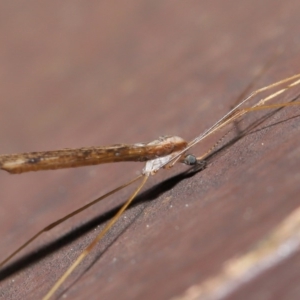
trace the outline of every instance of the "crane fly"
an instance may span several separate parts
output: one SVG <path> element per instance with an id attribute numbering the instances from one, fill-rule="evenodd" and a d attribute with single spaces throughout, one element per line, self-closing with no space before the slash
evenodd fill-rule
<path id="1" fill-rule="evenodd" d="M 247 114 L 258 110 L 271 109 L 300 105 L 300 101 L 295 101 L 283 103 L 270 103 L 270 101 L 291 88 L 300 84 L 300 73 L 289 77 L 254 91 L 249 96 L 245 98 L 207 130 L 189 142 L 177 136 L 165 136 L 149 143 L 138 143 L 130 145 L 120 144 L 104 147 L 94 147 L 74 149 L 65 149 L 54 151 L 36 152 L 7 155 L 0 155 L 0 168 L 12 174 L 21 173 L 30 171 L 49 170 L 124 161 L 131 161 L 146 162 L 141 174 L 132 180 L 100 197 L 60 219 L 50 224 L 41 230 L 4 260 L 0 264 L 2 266 L 40 235 L 89 207 L 99 201 L 139 180 L 142 180 L 138 186 L 112 219 L 108 222 L 104 228 L 85 249 L 78 257 L 44 297 L 45 300 L 52 298 L 58 289 L 79 264 L 91 251 L 95 246 L 112 227 L 135 198 L 143 187 L 150 176 L 155 174 L 162 168 L 167 169 L 172 167 L 178 162 L 197 168 L 203 166 L 206 158 L 211 154 L 216 144 L 200 157 L 196 156 L 188 152 L 191 148 L 207 137 L 218 131 L 227 125 L 236 121 Z M 268 90 L 287 84 L 266 97 L 264 97 L 251 106 L 245 107 L 250 100 L 259 94 Z"/>

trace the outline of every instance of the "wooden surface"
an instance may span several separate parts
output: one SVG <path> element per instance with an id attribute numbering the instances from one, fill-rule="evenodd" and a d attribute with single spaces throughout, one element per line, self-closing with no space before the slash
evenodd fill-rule
<path id="1" fill-rule="evenodd" d="M 44 4 L 4 2 L 0 4 L 1 39 L 0 56 L 0 130 L 1 154 L 150 141 L 161 135 L 177 135 L 190 140 L 214 123 L 231 108 L 240 94 L 253 80 L 257 72 L 281 47 L 282 53 L 262 77 L 254 84 L 254 89 L 300 72 L 299 2 L 295 0 L 279 1 L 138 1 L 133 0 L 113 2 L 53 1 Z M 193 175 L 178 175 L 187 168 L 181 165 L 170 171 L 162 171 L 151 178 L 142 194 L 113 229 L 70 277 L 59 291 L 56 297 L 71 299 L 170 299 L 184 294 L 189 288 L 217 275 L 227 260 L 247 252 L 300 205 L 300 143 L 299 138 L 300 108 L 283 109 L 270 116 L 244 137 L 214 155 L 205 170 Z M 64 215 L 134 177 L 144 166 L 139 163 L 107 165 L 16 175 L 0 172 L 0 257 L 4 258 L 39 230 Z M 43 235 L 0 270 L 0 299 L 40 299 L 101 228 L 133 188 L 120 192 Z M 234 292 L 221 299 L 299 299 L 299 252 L 262 273 L 246 284 L 240 284 Z M 196 147 L 193 152 L 200 155 L 216 141 L 212 139 Z M 244 128 L 269 112 L 253 114 L 240 126 Z M 296 89 L 278 100 L 284 103 L 300 93 Z"/>

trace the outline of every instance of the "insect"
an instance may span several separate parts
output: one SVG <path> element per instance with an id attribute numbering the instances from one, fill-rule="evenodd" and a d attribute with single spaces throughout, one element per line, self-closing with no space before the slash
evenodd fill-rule
<path id="1" fill-rule="evenodd" d="M 272 109 L 300 105 L 300 101 L 289 102 L 285 103 L 271 103 L 269 102 L 289 89 L 300 84 L 300 74 L 298 74 L 264 87 L 253 92 L 208 129 L 188 143 L 182 138 L 175 136 L 169 136 L 163 137 L 149 143 L 138 143 L 131 145 L 115 145 L 104 147 L 95 147 L 75 149 L 65 149 L 54 151 L 25 153 L 21 154 L 5 155 L 0 155 L 0 168 L 12 174 L 33 171 L 46 170 L 75 167 L 97 164 L 124 161 L 137 161 L 146 163 L 141 175 L 86 205 L 69 214 L 63 218 L 52 223 L 40 231 L 14 252 L 1 262 L 0 266 L 3 265 L 44 232 L 49 230 L 71 217 L 97 202 L 139 180 L 141 180 L 140 184 L 112 219 L 107 224 L 91 243 L 71 265 L 68 269 L 45 296 L 44 299 L 50 299 L 83 259 L 88 255 L 95 246 L 112 227 L 131 203 L 139 192 L 143 187 L 150 176 L 154 175 L 161 169 L 171 168 L 178 162 L 197 168 L 203 167 L 205 159 L 210 155 L 214 148 L 213 147 L 199 157 L 197 157 L 189 152 L 191 148 L 209 136 L 219 131 L 227 125 L 241 118 L 247 114 L 254 111 L 266 109 Z M 263 92 L 280 86 L 286 84 L 268 96 L 261 99 L 252 106 L 247 106 L 251 99 Z"/>

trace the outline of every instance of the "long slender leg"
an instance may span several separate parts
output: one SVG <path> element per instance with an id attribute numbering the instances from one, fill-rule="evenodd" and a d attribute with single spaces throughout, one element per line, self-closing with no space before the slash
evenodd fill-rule
<path id="1" fill-rule="evenodd" d="M 295 86 L 300 84 L 300 80 L 298 80 L 293 82 L 285 87 L 262 99 L 258 103 L 251 107 L 239 109 L 240 110 L 232 109 L 233 113 L 223 120 L 223 122 L 216 122 L 217 126 L 213 126 L 206 134 L 201 137 L 201 140 L 208 136 L 240 118 L 246 114 L 253 111 L 268 109 L 285 107 L 290 106 L 300 106 L 300 101 L 290 102 L 286 103 L 272 104 L 264 105 L 269 101 L 280 95 Z M 219 141 L 205 153 L 199 157 L 197 157 L 197 161 L 202 160 L 210 154 L 215 148 L 219 142 Z M 285 82 L 288 80 L 284 80 L 269 86 L 273 87 L 276 84 L 276 87 L 281 82 Z M 295 76 L 288 78 L 293 79 L 300 74 Z M 259 91 L 266 90 L 267 87 L 261 89 Z M 251 94 L 257 94 L 257 91 Z M 249 97 L 246 99 L 250 99 Z"/>
<path id="2" fill-rule="evenodd" d="M 78 209 L 58 220 L 50 224 L 41 230 L 28 240 L 21 246 L 5 259 L 0 263 L 0 267 L 2 266 L 18 253 L 32 242 L 43 233 L 50 230 L 73 216 L 79 213 L 87 208 L 111 195 L 120 190 L 128 186 L 136 181 L 142 177 L 144 175 L 139 175 L 139 176 L 135 178 L 127 183 L 111 191 L 100 197 L 89 203 Z"/>
<path id="3" fill-rule="evenodd" d="M 104 236 L 108 231 L 117 221 L 126 209 L 131 203 L 142 188 L 146 182 L 150 175 L 146 174 L 145 174 L 143 179 L 141 183 L 130 197 L 116 214 L 96 237 L 85 249 L 75 261 L 67 270 L 63 275 L 55 284 L 48 293 L 44 296 L 43 300 L 47 300 L 51 298 L 57 290 L 79 264 L 92 250 L 96 245 Z"/>

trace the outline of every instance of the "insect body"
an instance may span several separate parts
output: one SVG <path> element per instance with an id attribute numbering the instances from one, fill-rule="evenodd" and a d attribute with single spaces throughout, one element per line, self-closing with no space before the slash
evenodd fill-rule
<path id="1" fill-rule="evenodd" d="M 103 147 L 95 147 L 75 149 L 64 149 L 55 151 L 37 152 L 8 155 L 0 155 L 0 168 L 14 174 L 23 172 L 44 170 L 75 167 L 105 163 L 125 161 L 137 161 L 146 163 L 141 175 L 75 211 L 74 211 L 63 218 L 52 223 L 40 231 L 3 261 L 0 266 L 4 264 L 45 231 L 48 231 L 62 222 L 108 196 L 140 179 L 141 183 L 117 213 L 91 243 L 72 264 L 47 294 L 43 299 L 48 299 L 52 297 L 59 288 L 78 265 L 91 251 L 115 223 L 130 204 L 142 188 L 150 176 L 156 174 L 161 168 L 172 168 L 178 161 L 187 165 L 201 165 L 202 161 L 210 154 L 213 148 L 210 149 L 199 157 L 197 157 L 189 153 L 190 149 L 204 139 L 214 133 L 219 131 L 227 125 L 239 119 L 248 113 L 258 110 L 300 105 L 300 102 L 293 102 L 274 104 L 270 104 L 269 101 L 295 86 L 300 84 L 300 73 L 257 90 L 243 100 L 228 113 L 208 129 L 188 143 L 181 138 L 176 136 L 170 136 L 162 137 L 150 143 L 138 143 L 131 145 L 121 144 Z M 289 82 L 291 83 L 273 93 L 266 97 L 261 99 L 252 106 L 245 107 L 253 97 L 265 91 Z"/>

